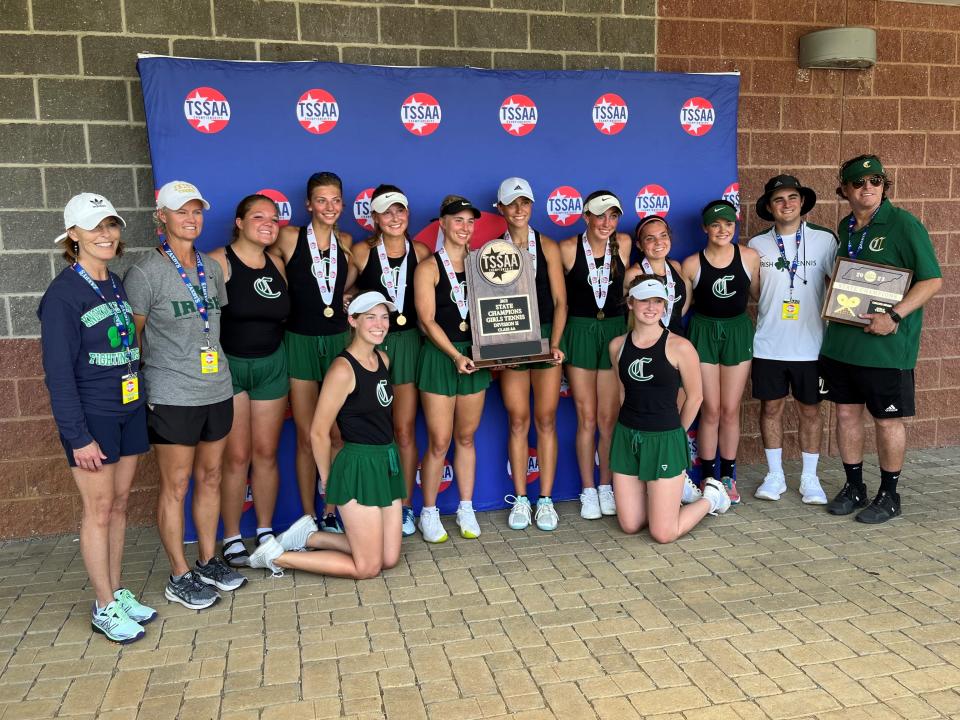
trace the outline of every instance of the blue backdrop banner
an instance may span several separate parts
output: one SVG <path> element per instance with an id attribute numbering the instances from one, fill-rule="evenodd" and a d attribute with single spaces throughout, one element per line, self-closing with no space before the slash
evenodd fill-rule
<path id="1" fill-rule="evenodd" d="M 211 203 L 199 247 L 207 250 L 229 242 L 235 204 L 250 192 L 263 191 L 279 202 L 283 223 L 306 224 L 305 183 L 312 173 L 328 169 L 343 178 L 345 211 L 338 224 L 357 239 L 369 233 L 369 194 L 380 182 L 398 185 L 410 199 L 410 232 L 431 245 L 436 235 L 429 227 L 445 194 L 458 192 L 489 211 L 474 242 L 483 241 L 503 227 L 492 208 L 500 180 L 515 175 L 528 179 L 536 196 L 532 225 L 556 240 L 583 231 L 582 199 L 595 189 L 610 189 L 620 197 L 625 213 L 619 230 L 630 233 L 638 219 L 654 213 L 669 218 L 673 232 L 673 257 L 680 259 L 704 245 L 698 210 L 709 200 L 722 196 L 739 205 L 736 150 L 739 76 L 605 71 L 496 71 L 465 68 L 403 68 L 311 62 L 279 63 L 216 61 L 144 56 L 138 61 L 156 187 L 176 178 L 194 182 Z M 506 422 L 498 390 L 489 391 L 483 423 L 477 437 L 478 473 L 474 503 L 479 510 L 500 507 L 512 486 L 506 471 Z M 560 401 L 560 471 L 554 496 L 558 499 L 576 497 L 580 486 L 573 449 L 575 414 L 570 400 Z M 284 477 L 276 525 L 297 514 L 299 506 L 291 459 L 281 459 Z M 438 500 L 442 512 L 453 512 L 458 500 L 454 481 Z M 530 477 L 536 480 L 535 432 L 531 431 Z"/>

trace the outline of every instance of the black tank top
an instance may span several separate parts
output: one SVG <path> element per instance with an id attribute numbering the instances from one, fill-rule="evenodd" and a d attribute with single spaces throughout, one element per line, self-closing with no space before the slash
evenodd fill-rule
<path id="1" fill-rule="evenodd" d="M 610 282 L 603 307 L 598 309 L 589 279 L 587 259 L 583 249 L 581 235 L 576 242 L 576 257 L 574 265 L 565 277 L 569 315 L 574 317 L 595 318 L 601 308 L 607 318 L 625 314 L 625 306 L 622 302 L 624 273 L 625 269 L 618 252 L 611 257 Z M 602 256 L 594 259 L 596 268 L 602 269 L 603 261 Z"/>
<path id="2" fill-rule="evenodd" d="M 244 358 L 266 357 L 276 351 L 282 342 L 284 323 L 290 311 L 290 296 L 286 282 L 273 261 L 268 257 L 264 257 L 265 265 L 261 270 L 245 266 L 229 245 L 224 250 L 230 266 L 230 277 L 226 282 L 229 303 L 223 307 L 220 338 L 224 350 L 227 354 Z"/>
<path id="3" fill-rule="evenodd" d="M 409 244 L 406 278 L 399 278 L 399 269 L 404 261 L 403 257 L 388 257 L 389 266 L 393 269 L 394 283 L 402 282 L 406 285 L 403 313 L 407 321 L 404 325 L 397 325 L 396 319 L 400 312 L 394 312 L 390 314 L 390 324 L 389 333 L 417 328 L 417 315 L 414 299 L 414 272 L 418 262 L 413 240 Z M 370 249 L 366 265 L 357 277 L 356 284 L 358 292 L 376 291 L 381 293 L 389 300 L 390 296 L 383 281 L 382 270 L 376 245 Z"/>
<path id="4" fill-rule="evenodd" d="M 723 268 L 714 268 L 707 260 L 702 250 L 699 254 L 700 264 L 699 277 L 693 291 L 693 298 L 696 312 L 707 317 L 720 318 L 729 318 L 744 314 L 749 298 L 750 279 L 742 263 L 739 245 L 733 244 L 734 253 L 730 264 Z"/>
<path id="5" fill-rule="evenodd" d="M 355 388 L 347 397 L 337 416 L 336 421 L 344 441 L 370 445 L 384 445 L 392 442 L 394 438 L 392 415 L 393 389 L 389 379 L 388 370 L 379 352 L 376 352 L 378 365 L 375 371 L 368 370 L 348 351 L 344 349 L 338 356 L 346 359 L 352 366 L 355 378 Z"/>
<path id="6" fill-rule="evenodd" d="M 686 287 L 679 272 L 675 270 L 669 261 L 665 261 L 667 273 L 671 276 L 674 282 L 675 302 L 667 326 L 670 331 L 681 336 L 685 336 L 685 330 L 682 324 L 682 313 L 683 307 L 686 297 Z M 666 275 L 658 275 L 666 283 Z M 641 272 L 644 272 L 641 258 L 640 265 Z"/>
<path id="7" fill-rule="evenodd" d="M 439 279 L 435 289 L 435 320 L 451 342 L 468 342 L 472 340 L 469 324 L 466 331 L 459 329 L 462 319 L 452 295 L 452 287 L 441 259 L 438 253 L 433 253 L 439 273 Z M 465 300 L 467 290 L 465 282 L 466 272 L 456 272 L 456 279 L 462 284 Z M 466 321 L 470 322 L 469 314 Z"/>
<path id="8" fill-rule="evenodd" d="M 540 324 L 552 323 L 555 309 L 552 292 L 549 281 L 549 272 L 546 258 L 542 248 L 540 232 L 534 230 L 536 245 L 536 267 L 535 282 L 537 297 Z"/>
<path id="9" fill-rule="evenodd" d="M 624 400 L 617 420 L 630 429 L 654 432 L 661 432 L 682 427 L 677 404 L 680 381 L 679 371 L 668 362 L 665 350 L 669 331 L 665 328 L 659 338 L 650 348 L 639 349 L 632 343 L 632 332 L 626 335 L 618 363 L 618 373 L 624 388 Z"/>
<path id="10" fill-rule="evenodd" d="M 291 310 L 286 330 L 303 335 L 318 336 L 334 335 L 346 331 L 349 327 L 343 308 L 343 297 L 348 269 L 348 259 L 338 241 L 337 256 L 338 267 L 331 307 L 335 313 L 329 319 L 323 315 L 325 304 L 322 300 L 316 278 L 312 270 L 312 259 L 306 236 L 307 227 L 300 228 L 295 249 L 287 265 L 287 274 L 291 300 Z M 329 258 L 329 248 L 320 252 L 322 260 Z"/>

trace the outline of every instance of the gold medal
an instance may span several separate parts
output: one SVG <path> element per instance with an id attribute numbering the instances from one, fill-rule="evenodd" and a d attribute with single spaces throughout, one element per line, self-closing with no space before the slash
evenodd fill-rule
<path id="1" fill-rule="evenodd" d="M 407 319 L 402 313 L 397 316 L 396 320 L 396 324 L 400 326 L 404 326 L 407 322 Z"/>
<path id="2" fill-rule="evenodd" d="M 597 312 L 596 317 L 599 320 L 604 320 L 605 316 L 605 312 L 601 310 Z"/>
<path id="3" fill-rule="evenodd" d="M 459 329 L 464 332 L 468 331 L 469 326 L 466 320 L 462 320 L 459 325 Z"/>
<path id="4" fill-rule="evenodd" d="M 333 308 L 328 306 L 324 308 L 323 313 L 324 317 L 329 318 L 333 317 L 334 313 L 334 312 Z"/>

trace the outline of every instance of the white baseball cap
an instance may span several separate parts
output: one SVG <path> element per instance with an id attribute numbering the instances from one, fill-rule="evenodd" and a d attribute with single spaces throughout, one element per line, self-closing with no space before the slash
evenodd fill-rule
<path id="1" fill-rule="evenodd" d="M 623 215 L 623 210 L 617 197 L 611 194 L 602 194 L 593 198 L 584 205 L 584 210 L 594 215 L 601 215 L 607 210 L 611 208 L 615 208 Z"/>
<path id="2" fill-rule="evenodd" d="M 409 207 L 407 198 L 403 193 L 394 191 L 389 191 L 378 196 L 371 201 L 370 210 L 379 214 L 384 213 L 392 204 L 401 204 L 405 209 Z"/>
<path id="3" fill-rule="evenodd" d="M 638 300 L 644 300 L 654 298 L 660 298 L 666 301 L 668 300 L 667 291 L 664 283 L 659 280 L 651 279 L 647 279 L 632 287 L 629 291 L 629 297 Z"/>
<path id="4" fill-rule="evenodd" d="M 511 177 L 502 181 L 498 189 L 497 198 L 499 204 L 508 205 L 518 198 L 523 197 L 527 198 L 532 202 L 535 200 L 532 189 L 528 181 L 519 177 Z"/>
<path id="5" fill-rule="evenodd" d="M 81 193 L 71 198 L 63 210 L 65 231 L 77 226 L 85 230 L 94 230 L 105 217 L 116 217 L 125 228 L 126 224 L 122 217 L 118 214 L 111 202 L 101 195 L 90 193 Z M 65 232 L 55 238 L 55 243 L 63 240 L 69 235 Z"/>
<path id="6" fill-rule="evenodd" d="M 178 210 L 191 200 L 200 200 L 205 209 L 210 209 L 210 204 L 204 199 L 196 186 L 186 181 L 174 180 L 163 185 L 159 191 L 157 198 L 157 210 L 163 209 Z"/>
<path id="7" fill-rule="evenodd" d="M 396 306 L 385 298 L 380 292 L 374 291 L 369 291 L 359 295 L 352 300 L 348 307 L 348 315 L 354 315 L 363 313 L 378 305 L 384 304 L 391 312 L 396 311 Z"/>

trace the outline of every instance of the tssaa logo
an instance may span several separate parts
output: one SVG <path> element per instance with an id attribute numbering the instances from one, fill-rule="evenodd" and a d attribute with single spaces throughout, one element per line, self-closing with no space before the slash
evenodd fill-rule
<path id="1" fill-rule="evenodd" d="M 537 449 L 532 447 L 528 449 L 528 454 L 526 472 L 526 484 L 529 485 L 539 480 L 540 474 L 540 470 L 538 462 Z M 512 467 L 509 459 L 507 462 L 507 472 L 508 478 L 512 478 L 513 474 Z"/>
<path id="2" fill-rule="evenodd" d="M 713 105 L 707 99 L 697 96 L 687 100 L 680 109 L 680 123 L 684 131 L 693 136 L 703 136 L 711 129 L 715 121 L 716 115 Z"/>
<path id="3" fill-rule="evenodd" d="M 230 118 L 230 106 L 225 96 L 216 89 L 208 87 L 198 87 L 191 91 L 184 100 L 184 115 L 189 124 L 197 131 L 208 134 L 216 133 L 222 130 L 228 125 Z"/>
<path id="4" fill-rule="evenodd" d="M 581 217 L 583 210 L 583 204 L 581 195 L 576 189 L 570 186 L 560 186 L 549 195 L 546 202 L 546 209 L 549 217 L 555 224 L 566 227 L 573 224 Z"/>
<path id="5" fill-rule="evenodd" d="M 508 134 L 516 136 L 524 136 L 532 132 L 538 122 L 538 110 L 533 100 L 523 94 L 515 94 L 506 98 L 500 106 L 499 115 L 501 126 Z"/>
<path id="6" fill-rule="evenodd" d="M 592 113 L 593 123 L 598 131 L 606 135 L 615 135 L 622 131 L 628 122 L 628 108 L 623 98 L 615 93 L 607 93 L 599 97 L 593 106 Z"/>
<path id="7" fill-rule="evenodd" d="M 278 190 L 270 188 L 258 190 L 258 194 L 268 197 L 276 203 L 279 211 L 279 226 L 282 227 L 288 225 L 292 216 L 292 209 L 288 198 Z"/>
<path id="8" fill-rule="evenodd" d="M 339 107 L 335 98 L 326 90 L 318 88 L 313 88 L 302 94 L 296 103 L 296 114 L 298 122 L 308 132 L 319 135 L 327 133 L 334 129 L 339 120 Z"/>
<path id="9" fill-rule="evenodd" d="M 722 195 L 722 199 L 727 201 L 733 204 L 737 211 L 737 216 L 740 217 L 740 200 L 739 183 L 735 182 L 727 186 Z"/>
<path id="10" fill-rule="evenodd" d="M 371 217 L 370 204 L 374 188 L 370 187 L 360 192 L 357 196 L 353 204 L 353 214 L 356 221 L 362 228 L 372 232 L 375 228 Z"/>
<path id="11" fill-rule="evenodd" d="M 438 493 L 442 493 L 449 488 L 452 483 L 454 478 L 454 474 L 452 466 L 448 460 L 445 460 L 444 463 Z M 421 477 L 421 472 L 422 466 L 418 463 L 416 478 L 416 482 L 417 486 L 422 488 Z"/>
<path id="12" fill-rule="evenodd" d="M 640 189 L 637 194 L 635 200 L 635 211 L 640 219 L 653 215 L 661 217 L 666 217 L 670 208 L 670 197 L 666 189 L 657 184 L 647 184 Z"/>
<path id="13" fill-rule="evenodd" d="M 417 136 L 426 136 L 431 134 L 439 127 L 442 117 L 441 107 L 436 98 L 427 93 L 414 93 L 405 99 L 400 108 L 400 115 L 402 123 L 408 131 Z"/>

